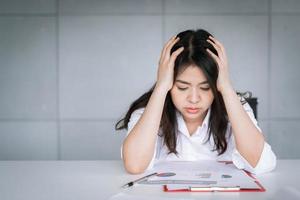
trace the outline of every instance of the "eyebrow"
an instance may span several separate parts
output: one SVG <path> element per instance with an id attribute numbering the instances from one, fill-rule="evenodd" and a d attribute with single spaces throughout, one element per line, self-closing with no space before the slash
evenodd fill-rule
<path id="1" fill-rule="evenodd" d="M 189 85 L 193 85 L 191 83 L 181 80 L 177 79 L 176 82 L 178 82 Z M 207 84 L 208 84 L 208 81 L 207 80 L 199 83 L 198 84 L 198 85 Z"/>

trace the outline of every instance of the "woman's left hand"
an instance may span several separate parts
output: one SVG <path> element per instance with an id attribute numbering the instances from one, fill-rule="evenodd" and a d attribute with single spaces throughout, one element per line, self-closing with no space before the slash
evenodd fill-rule
<path id="1" fill-rule="evenodd" d="M 217 88 L 219 91 L 221 93 L 228 89 L 232 89 L 231 81 L 230 80 L 229 75 L 228 62 L 227 57 L 224 46 L 216 39 L 214 37 L 210 36 L 209 35 L 209 39 L 206 40 L 217 50 L 218 56 L 216 55 L 211 51 L 208 48 L 206 49 L 208 53 L 212 56 L 216 63 L 217 63 L 219 71 L 217 82 Z"/>

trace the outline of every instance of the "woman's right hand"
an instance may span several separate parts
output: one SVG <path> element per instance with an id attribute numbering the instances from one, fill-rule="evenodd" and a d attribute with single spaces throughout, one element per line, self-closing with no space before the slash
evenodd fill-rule
<path id="1" fill-rule="evenodd" d="M 173 87 L 174 66 L 175 61 L 178 55 L 182 52 L 184 48 L 182 47 L 179 48 L 170 55 L 170 52 L 175 43 L 178 42 L 179 38 L 175 36 L 174 36 L 166 43 L 161 53 L 161 56 L 159 61 L 159 65 L 157 79 L 156 87 L 160 87 L 168 91 Z"/>

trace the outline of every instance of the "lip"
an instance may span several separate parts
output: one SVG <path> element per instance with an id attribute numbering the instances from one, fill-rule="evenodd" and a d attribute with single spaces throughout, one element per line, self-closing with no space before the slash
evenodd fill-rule
<path id="1" fill-rule="evenodd" d="M 187 107 L 184 109 L 189 113 L 194 114 L 198 113 L 200 109 L 199 108 Z"/>

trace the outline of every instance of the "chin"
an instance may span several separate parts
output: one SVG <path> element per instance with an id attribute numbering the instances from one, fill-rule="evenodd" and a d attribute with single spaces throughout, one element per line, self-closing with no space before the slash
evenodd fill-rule
<path id="1" fill-rule="evenodd" d="M 181 113 L 184 117 L 190 119 L 194 119 L 201 118 L 206 111 L 204 111 L 200 108 L 199 112 L 197 113 L 193 113 L 195 114 L 187 112 L 184 108 L 181 112 Z"/>
<path id="2" fill-rule="evenodd" d="M 185 111 L 184 113 L 183 111 L 183 115 L 185 118 L 192 119 L 196 119 L 201 117 L 201 113 L 193 114 L 191 114 Z"/>

